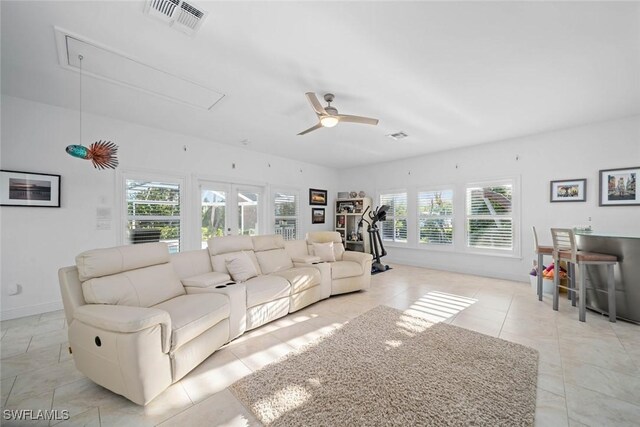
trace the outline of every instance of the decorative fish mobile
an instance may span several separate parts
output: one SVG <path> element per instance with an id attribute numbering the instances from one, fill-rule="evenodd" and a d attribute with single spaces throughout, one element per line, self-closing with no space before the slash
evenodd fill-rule
<path id="1" fill-rule="evenodd" d="M 66 152 L 72 156 L 75 157 L 92 161 L 94 167 L 98 169 L 104 169 L 108 168 L 115 169 L 118 165 L 118 161 L 116 157 L 118 146 L 110 141 L 100 141 L 92 143 L 88 148 L 82 145 L 70 145 L 66 147 Z"/>

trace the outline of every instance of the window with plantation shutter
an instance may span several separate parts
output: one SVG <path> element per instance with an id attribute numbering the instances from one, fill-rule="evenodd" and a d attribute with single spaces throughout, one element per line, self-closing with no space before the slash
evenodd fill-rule
<path id="1" fill-rule="evenodd" d="M 447 189 L 446 190 L 430 191 L 424 191 L 418 192 L 417 202 L 418 206 L 418 229 L 419 243 L 427 245 L 453 245 L 453 190 Z"/>
<path id="2" fill-rule="evenodd" d="M 296 192 L 286 191 L 274 191 L 274 221 L 275 219 L 274 229 L 275 233 L 283 236 L 284 240 L 295 240 L 298 236 L 298 196 Z"/>
<path id="3" fill-rule="evenodd" d="M 228 192 L 224 186 L 220 186 L 208 184 L 200 187 L 201 197 L 201 248 L 204 249 L 208 247 L 208 240 L 214 237 L 224 236 L 227 231 L 226 214 L 228 199 Z"/>
<path id="4" fill-rule="evenodd" d="M 181 245 L 181 230 L 182 218 L 181 199 L 182 183 L 160 180 L 126 179 L 127 227 L 127 241 L 132 244 L 158 241 L 167 242 L 170 252 L 179 252 Z"/>
<path id="5" fill-rule="evenodd" d="M 386 241 L 407 243 L 407 192 L 395 192 L 393 193 L 384 193 L 380 195 L 380 206 L 385 205 L 389 206 L 385 221 L 381 221 L 379 226 L 382 239 Z"/>
<path id="6" fill-rule="evenodd" d="M 467 186 L 466 191 L 466 239 L 468 247 L 475 248 L 509 251 L 514 250 L 513 182 L 507 181 L 484 186 Z"/>

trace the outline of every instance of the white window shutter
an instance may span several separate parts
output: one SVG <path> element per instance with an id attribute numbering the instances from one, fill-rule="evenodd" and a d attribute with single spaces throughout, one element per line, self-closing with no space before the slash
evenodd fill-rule
<path id="1" fill-rule="evenodd" d="M 276 234 L 281 234 L 285 240 L 294 240 L 298 238 L 299 226 L 299 197 L 296 192 L 286 191 L 275 191 L 274 198 L 274 230 Z"/>
<path id="2" fill-rule="evenodd" d="M 384 241 L 400 242 L 404 243 L 407 242 L 407 192 L 395 192 L 393 193 L 385 193 L 380 195 L 380 206 L 385 205 L 389 206 L 387 213 L 386 220 L 381 222 L 381 236 Z"/>
<path id="3" fill-rule="evenodd" d="M 167 243 L 171 252 L 180 252 L 182 223 L 181 208 L 181 184 L 176 182 L 140 180 L 136 179 L 126 179 L 127 221 L 127 240 L 131 243 L 141 243 L 160 240 Z"/>
<path id="4" fill-rule="evenodd" d="M 466 234 L 468 247 L 476 248 L 506 250 L 514 250 L 513 199 L 513 182 L 477 187 L 473 186 L 466 189 Z"/>
<path id="5" fill-rule="evenodd" d="M 449 189 L 444 190 L 430 191 L 422 191 L 418 192 L 418 229 L 419 243 L 429 245 L 453 245 L 453 221 L 454 217 L 453 204 L 453 191 Z"/>

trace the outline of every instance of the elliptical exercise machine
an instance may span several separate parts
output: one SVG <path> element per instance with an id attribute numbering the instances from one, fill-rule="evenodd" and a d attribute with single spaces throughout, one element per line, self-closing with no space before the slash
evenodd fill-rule
<path id="1" fill-rule="evenodd" d="M 388 253 L 385 251 L 382 240 L 379 233 L 378 222 L 386 220 L 386 213 L 389 209 L 389 205 L 383 205 L 369 213 L 370 207 L 367 207 L 363 213 L 360 221 L 358 227 L 361 227 L 363 222 L 367 222 L 367 230 L 370 241 L 370 250 L 373 257 L 372 268 L 372 273 L 383 272 L 389 269 L 389 266 L 382 263 L 380 259 Z M 364 217 L 368 213 L 369 221 Z"/>

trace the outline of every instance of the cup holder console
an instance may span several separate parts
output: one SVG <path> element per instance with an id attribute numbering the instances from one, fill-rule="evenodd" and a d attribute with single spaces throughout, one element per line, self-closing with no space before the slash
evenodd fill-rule
<path id="1" fill-rule="evenodd" d="M 228 282 L 228 283 L 215 286 L 215 288 L 219 289 L 223 288 L 226 288 L 227 286 L 231 286 L 236 284 L 236 282 Z"/>

